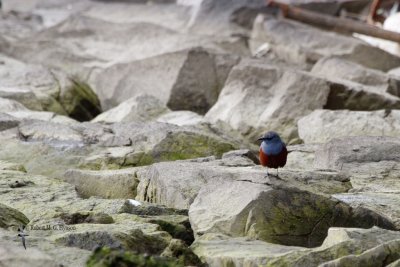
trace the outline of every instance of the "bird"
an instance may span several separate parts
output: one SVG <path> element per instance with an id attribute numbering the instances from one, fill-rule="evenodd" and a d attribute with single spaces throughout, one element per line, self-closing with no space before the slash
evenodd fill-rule
<path id="1" fill-rule="evenodd" d="M 260 162 L 262 166 L 267 167 L 267 172 L 266 176 L 269 176 L 268 172 L 268 168 L 273 168 L 277 169 L 277 173 L 276 177 L 279 177 L 278 167 L 284 167 L 287 161 L 288 152 L 285 144 L 277 133 L 273 131 L 270 131 L 257 140 L 262 141 L 260 146 L 259 153 Z"/>
<path id="2" fill-rule="evenodd" d="M 25 226 L 22 226 L 18 228 L 18 235 L 21 239 L 23 245 L 26 251 L 25 236 L 30 236 L 24 232 Z"/>

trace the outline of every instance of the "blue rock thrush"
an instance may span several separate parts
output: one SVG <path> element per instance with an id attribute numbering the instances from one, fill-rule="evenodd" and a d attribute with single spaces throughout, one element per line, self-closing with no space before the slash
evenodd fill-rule
<path id="1" fill-rule="evenodd" d="M 262 142 L 260 146 L 259 155 L 261 165 L 268 168 L 274 168 L 277 169 L 277 177 L 278 175 L 278 167 L 284 167 L 286 163 L 287 159 L 288 152 L 284 143 L 276 132 L 271 131 L 266 133 L 263 137 L 259 138 Z M 267 170 L 267 177 L 268 175 L 268 169 Z"/>

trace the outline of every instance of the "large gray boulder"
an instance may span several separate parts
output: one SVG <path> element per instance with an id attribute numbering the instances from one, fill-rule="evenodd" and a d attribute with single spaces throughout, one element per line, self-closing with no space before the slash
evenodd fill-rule
<path id="1" fill-rule="evenodd" d="M 13 229 L 16 229 L 22 225 L 26 225 L 29 223 L 29 219 L 22 213 L 19 211 L 6 205 L 2 204 L 0 204 L 0 209 L 1 213 L 0 218 L 0 227 L 3 228 L 7 229 L 13 227 Z"/>
<path id="2" fill-rule="evenodd" d="M 191 110 L 195 112 L 204 114 L 216 101 L 220 91 L 231 68 L 238 62 L 239 58 L 235 56 L 211 53 L 201 48 L 195 48 L 191 49 L 175 52 L 133 61 L 126 63 L 115 64 L 103 70 L 93 73 L 91 77 L 91 83 L 96 90 L 101 101 L 103 108 L 109 109 L 117 105 L 131 97 L 135 97 L 145 92 L 158 98 L 172 110 Z M 161 60 L 164 64 L 158 64 Z"/>
<path id="3" fill-rule="evenodd" d="M 117 106 L 100 114 L 91 121 L 94 122 L 110 123 L 119 122 L 145 122 L 150 120 L 154 120 L 155 118 L 168 111 L 168 108 L 159 99 L 155 97 L 150 95 L 142 94 L 131 98 L 123 102 Z"/>
<path id="4" fill-rule="evenodd" d="M 281 58 L 288 62 L 304 64 L 310 63 L 312 64 L 316 62 L 324 56 L 336 56 L 353 61 L 366 67 L 386 71 L 399 66 L 400 62 L 400 58 L 392 55 L 378 48 L 369 45 L 357 39 L 331 32 L 324 31 L 320 29 L 307 25 L 289 20 L 283 19 L 279 20 L 261 15 L 256 18 L 254 25 L 251 42 L 252 50 L 256 51 L 258 47 L 267 42 L 271 44 L 275 53 Z"/>
<path id="5" fill-rule="evenodd" d="M 100 105 L 96 96 L 88 85 L 77 78 L 71 78 L 60 70 L 50 69 L 41 65 L 42 61 L 37 64 L 28 64 L 0 54 L 0 59 L 4 63 L 0 65 L 0 76 L 2 80 L 2 86 L 0 89 L 0 97 L 11 99 L 19 102 L 28 108 L 33 110 L 40 111 L 44 110 L 70 116 L 80 120 L 87 120 L 100 113 Z"/>
<path id="6" fill-rule="evenodd" d="M 328 84 L 323 80 L 309 74 L 288 69 L 284 69 L 258 61 L 248 60 L 242 62 L 232 70 L 216 104 L 210 110 L 204 117 L 212 123 L 224 122 L 243 134 L 255 139 L 259 135 L 268 130 L 273 129 L 281 134 L 284 140 L 294 140 L 297 136 L 297 131 L 295 123 L 300 116 L 307 114 L 315 109 L 323 107 L 327 100 L 330 89 Z"/>
<path id="7" fill-rule="evenodd" d="M 387 111 L 383 110 L 368 112 L 370 111 L 360 111 L 338 110 L 333 111 L 329 110 L 315 110 L 310 114 L 302 118 L 298 122 L 299 137 L 306 143 L 324 143 L 336 138 L 350 136 L 360 136 L 364 135 L 373 136 L 389 136 L 396 137 L 400 135 L 400 112 L 397 110 L 391 110 Z"/>
<path id="8" fill-rule="evenodd" d="M 314 168 L 325 169 L 346 170 L 350 170 L 355 166 L 362 164 L 383 161 L 389 161 L 400 162 L 400 139 L 398 138 L 382 136 L 356 136 L 354 137 L 342 137 L 333 139 L 319 148 L 316 152 L 314 164 Z"/>
<path id="9" fill-rule="evenodd" d="M 341 202 L 319 195 L 289 187 L 276 188 L 263 184 L 246 181 L 216 181 L 209 183 L 200 190 L 189 210 L 189 216 L 194 232 L 199 235 L 206 233 L 220 233 L 236 237 L 245 236 L 278 244 L 313 247 L 321 244 L 329 227 L 334 226 L 371 227 L 375 225 L 390 229 L 395 229 L 394 225 L 385 218 L 371 211 L 353 209 Z"/>
<path id="10" fill-rule="evenodd" d="M 101 171 L 96 171 L 72 169 L 65 172 L 63 178 L 67 182 L 74 185 L 77 191 L 81 197 L 87 198 L 91 196 L 96 196 L 104 198 L 111 198 L 134 199 L 136 196 L 137 186 L 139 182 L 136 176 L 138 169 L 134 168 L 134 169 L 128 168 L 130 169 Z"/>
<path id="11" fill-rule="evenodd" d="M 266 170 L 256 167 L 252 157 L 241 154 L 237 151 L 232 151 L 237 155 L 228 155 L 232 153 L 226 153 L 221 160 L 215 160 L 215 158 L 209 158 L 170 162 L 157 163 L 150 166 L 146 169 L 137 173 L 139 181 L 136 199 L 140 200 L 164 205 L 174 208 L 188 208 L 192 204 L 200 190 L 206 185 L 210 183 L 227 181 L 227 183 L 233 181 L 253 181 L 260 184 L 267 183 L 274 184 L 266 177 Z M 278 174 L 294 187 L 296 187 L 316 193 L 329 195 L 335 193 L 346 192 L 349 190 L 348 177 L 339 174 L 335 172 L 325 172 L 305 171 L 301 172 L 286 170 L 281 170 Z M 253 185 L 249 182 L 249 186 Z"/>
<path id="12" fill-rule="evenodd" d="M 346 80 L 365 85 L 378 92 L 386 92 L 400 97 L 400 79 L 396 79 L 395 77 L 378 70 L 371 69 L 351 61 L 337 57 L 324 57 L 317 62 L 312 68 L 311 72 L 328 78 L 331 80 L 338 80 L 336 81 Z"/>
<path id="13" fill-rule="evenodd" d="M 400 107 L 400 98 L 384 93 L 378 93 L 353 84 L 332 82 L 308 73 L 266 63 L 260 60 L 242 60 L 240 64 L 233 68 L 219 97 L 217 102 L 206 115 L 205 119 L 213 123 L 221 122 L 227 125 L 254 140 L 267 131 L 272 129 L 280 133 L 284 140 L 288 142 L 296 142 L 298 137 L 297 128 L 297 120 L 317 109 L 325 108 L 330 109 L 372 110 L 382 108 L 393 108 Z"/>
<path id="14" fill-rule="evenodd" d="M 329 229 L 328 234 L 321 247 L 309 249 L 292 246 L 284 246 L 246 238 L 234 238 L 220 234 L 206 234 L 196 240 L 192 246 L 193 251 L 204 261 L 211 266 L 258 266 L 262 265 L 269 266 L 293 266 L 297 267 L 306 266 L 314 267 L 321 266 L 347 266 L 345 258 L 348 256 L 356 261 L 349 261 L 356 266 L 379 266 L 382 262 L 383 256 L 387 256 L 388 261 L 385 264 L 391 263 L 398 259 L 397 246 L 392 246 L 399 242 L 399 235 L 397 231 L 390 231 L 374 227 L 370 229 L 348 228 L 339 228 L 333 227 Z M 330 262 L 339 257 L 340 264 L 335 265 Z M 392 250 L 382 249 L 382 247 L 387 248 L 393 248 Z M 367 265 L 370 263 L 378 263 L 374 265 Z M 364 261 L 357 261 L 358 259 L 364 259 Z"/>

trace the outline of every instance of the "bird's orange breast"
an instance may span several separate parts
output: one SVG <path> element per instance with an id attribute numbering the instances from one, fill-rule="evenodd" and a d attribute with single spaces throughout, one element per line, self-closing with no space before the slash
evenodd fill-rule
<path id="1" fill-rule="evenodd" d="M 286 163 L 288 153 L 286 147 L 283 147 L 282 151 L 279 154 L 270 156 L 266 155 L 262 150 L 262 148 L 260 148 L 259 153 L 260 162 L 262 166 L 271 168 L 275 168 L 284 167 Z"/>

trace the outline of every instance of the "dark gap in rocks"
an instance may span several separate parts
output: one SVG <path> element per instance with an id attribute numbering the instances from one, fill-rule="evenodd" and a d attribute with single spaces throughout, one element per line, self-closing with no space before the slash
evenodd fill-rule
<path id="1" fill-rule="evenodd" d="M 65 96 L 63 97 L 71 103 L 62 103 L 70 117 L 81 122 L 91 120 L 102 112 L 100 102 L 97 96 L 93 91 L 88 84 L 72 77 L 73 87 L 71 91 L 71 96 Z"/>
<path id="2" fill-rule="evenodd" d="M 59 217 L 68 225 L 79 224 L 84 223 L 105 224 L 109 224 L 114 223 L 114 221 L 110 215 L 103 213 L 83 212 L 78 212 L 70 214 L 68 213 L 62 213 Z"/>
<path id="3" fill-rule="evenodd" d="M 186 245 L 190 246 L 194 241 L 194 235 L 189 220 L 179 223 L 172 223 L 164 220 L 156 219 L 152 219 L 148 222 L 153 223 L 159 225 L 162 230 L 167 232 L 174 238 L 179 239 L 185 242 Z"/>
<path id="4" fill-rule="evenodd" d="M 343 101 L 343 97 L 345 97 L 348 93 L 346 92 L 346 88 L 344 85 L 337 83 L 330 83 L 330 90 L 326 104 L 323 107 L 323 109 L 337 110 L 341 109 L 345 109 L 345 106 Z"/>

